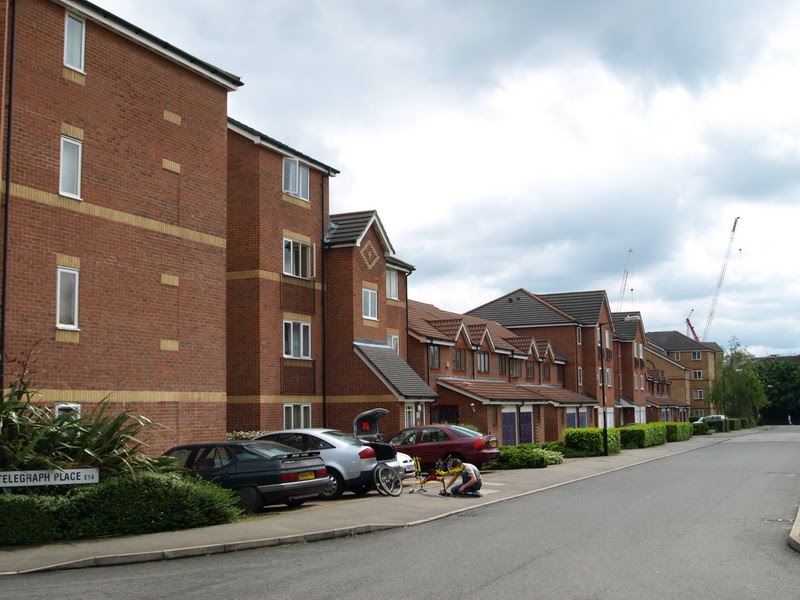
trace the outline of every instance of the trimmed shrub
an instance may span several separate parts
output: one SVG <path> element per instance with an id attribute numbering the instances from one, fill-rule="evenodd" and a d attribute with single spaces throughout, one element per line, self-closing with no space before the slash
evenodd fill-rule
<path id="1" fill-rule="evenodd" d="M 666 443 L 666 428 L 664 423 L 651 423 L 649 424 L 639 424 L 621 428 L 619 429 L 621 440 L 621 444 L 623 448 L 644 448 L 658 445 L 662 445 Z"/>
<path id="2" fill-rule="evenodd" d="M 603 455 L 603 429 L 599 428 L 568 428 L 564 430 L 564 442 L 566 446 L 582 452 L 587 456 L 599 456 Z M 617 454 L 621 451 L 620 434 L 618 429 L 612 428 L 608 430 L 608 448 L 609 454 Z"/>
<path id="3" fill-rule="evenodd" d="M 692 430 L 692 435 L 707 435 L 713 433 L 709 428 L 707 424 L 703 422 L 691 422 Z"/>
<path id="4" fill-rule="evenodd" d="M 725 430 L 725 421 L 721 420 L 716 421 L 708 421 L 707 424 L 709 429 L 719 433 Z"/>
<path id="5" fill-rule="evenodd" d="M 728 420 L 729 430 L 730 431 L 734 431 L 741 430 L 742 428 L 742 419 L 738 418 L 733 418 Z"/>
<path id="6" fill-rule="evenodd" d="M 679 422 L 670 422 L 668 423 L 664 423 L 666 430 L 666 436 L 667 442 L 673 442 L 686 441 L 692 436 L 693 426 L 691 423 Z"/>
<path id="7" fill-rule="evenodd" d="M 488 468 L 503 469 L 544 468 L 552 464 L 560 464 L 564 461 L 561 453 L 543 449 L 538 444 L 521 444 L 517 446 L 502 446 L 497 461 L 493 462 Z"/>
<path id="8" fill-rule="evenodd" d="M 97 484 L 69 490 L 67 494 L 56 496 L 37 494 L 0 494 L 0 545 L 40 544 L 63 540 L 148 533 L 201 527 L 234 521 L 241 512 L 236 506 L 237 498 L 234 493 L 210 482 L 177 474 L 140 473 L 135 475 L 112 477 Z"/>

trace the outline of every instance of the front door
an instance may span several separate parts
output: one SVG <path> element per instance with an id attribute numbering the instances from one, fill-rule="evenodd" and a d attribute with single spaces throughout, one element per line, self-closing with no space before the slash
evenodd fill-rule
<path id="1" fill-rule="evenodd" d="M 532 412 L 528 411 L 524 411 L 520 413 L 520 443 L 530 443 L 533 441 L 532 420 Z"/>
<path id="2" fill-rule="evenodd" d="M 503 445 L 517 445 L 516 436 L 516 412 L 502 412 L 502 441 Z"/>

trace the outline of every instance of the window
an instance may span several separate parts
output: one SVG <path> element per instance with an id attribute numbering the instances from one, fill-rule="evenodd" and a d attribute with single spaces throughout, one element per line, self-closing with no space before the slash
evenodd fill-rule
<path id="1" fill-rule="evenodd" d="M 362 316 L 366 319 L 377 320 L 377 291 L 365 288 L 362 288 Z"/>
<path id="2" fill-rule="evenodd" d="M 587 408 L 580 408 L 570 407 L 566 409 L 566 426 L 569 428 L 583 428 L 587 427 Z"/>
<path id="3" fill-rule="evenodd" d="M 430 346 L 429 351 L 429 356 L 430 368 L 435 369 L 440 369 L 440 348 L 437 346 Z"/>
<path id="4" fill-rule="evenodd" d="M 578 386 L 582 386 L 583 382 L 582 371 L 582 367 L 578 367 L 577 374 L 577 380 Z"/>
<path id="5" fill-rule="evenodd" d="M 582 344 L 582 330 L 579 328 L 578 327 L 576 331 L 577 337 L 577 344 L 580 345 Z"/>
<path id="6" fill-rule="evenodd" d="M 72 269 L 59 267 L 57 274 L 57 327 L 61 329 L 67 329 L 78 330 L 78 311 L 79 271 Z"/>
<path id="7" fill-rule="evenodd" d="M 550 380 L 550 364 L 548 363 L 544 363 L 541 365 L 542 375 L 542 379 L 545 380 Z"/>
<path id="8" fill-rule="evenodd" d="M 300 163 L 297 159 L 283 158 L 283 191 L 286 193 L 308 201 L 309 199 L 309 171 L 308 167 Z"/>
<path id="9" fill-rule="evenodd" d="M 692 373 L 692 379 L 697 380 L 702 380 L 703 378 L 703 374 L 702 370 L 693 370 Z"/>
<path id="10" fill-rule="evenodd" d="M 296 358 L 309 359 L 311 348 L 311 327 L 310 323 L 291 321 L 284 321 L 284 357 L 291 358 Z"/>
<path id="11" fill-rule="evenodd" d="M 501 355 L 497 358 L 499 358 L 499 372 L 501 375 L 506 373 L 507 356 Z"/>
<path id="12" fill-rule="evenodd" d="M 599 325 L 596 330 L 596 337 L 597 345 L 601 347 L 602 337 L 602 329 Z"/>
<path id="13" fill-rule="evenodd" d="M 84 73 L 85 43 L 85 22 L 81 19 L 71 14 L 66 13 L 65 34 L 64 61 L 65 66 Z"/>
<path id="14" fill-rule="evenodd" d="M 598 383 L 601 387 L 603 385 L 604 381 L 603 374 L 603 370 L 602 368 L 598 368 Z"/>
<path id="15" fill-rule="evenodd" d="M 453 367 L 454 371 L 460 371 L 462 372 L 466 370 L 466 350 L 458 348 L 453 348 Z"/>
<path id="16" fill-rule="evenodd" d="M 477 351 L 477 371 L 481 373 L 488 373 L 490 369 L 489 357 L 489 353 L 485 351 Z"/>
<path id="17" fill-rule="evenodd" d="M 414 403 L 405 403 L 404 410 L 404 419 L 405 427 L 414 427 L 416 424 L 416 409 Z"/>
<path id="18" fill-rule="evenodd" d="M 531 361 L 526 361 L 526 379 L 527 379 L 531 380 L 535 378 L 535 363 Z M 549 369 L 549 364 L 548 367 Z"/>
<path id="19" fill-rule="evenodd" d="M 287 238 L 283 238 L 283 274 L 309 279 L 315 277 L 315 259 L 314 246 L 310 244 Z"/>
<path id="20" fill-rule="evenodd" d="M 612 369 L 610 368 L 606 368 L 606 377 L 605 381 L 607 385 L 607 387 L 611 387 L 613 382 L 613 376 Z"/>
<path id="21" fill-rule="evenodd" d="M 387 298 L 396 300 L 399 298 L 398 283 L 398 271 L 390 269 L 386 273 L 386 292 Z"/>
<path id="22" fill-rule="evenodd" d="M 610 338 L 610 330 L 605 330 L 605 345 L 606 349 L 611 347 Z"/>
<path id="23" fill-rule="evenodd" d="M 680 361 L 681 359 L 681 353 L 679 352 L 674 352 L 674 358 L 676 361 Z"/>
<path id="24" fill-rule="evenodd" d="M 639 357 L 643 362 L 644 358 L 644 344 L 640 344 L 639 347 Z"/>
<path id="25" fill-rule="evenodd" d="M 400 349 L 399 336 L 390 334 L 391 335 L 387 335 L 387 345 L 398 354 L 400 353 Z"/>
<path id="26" fill-rule="evenodd" d="M 82 148 L 82 142 L 68 137 L 61 137 L 61 153 L 59 193 L 64 196 L 80 199 L 81 195 Z"/>
<path id="27" fill-rule="evenodd" d="M 517 359 L 510 359 L 510 377 L 516 378 L 520 376 L 520 370 L 519 365 L 520 361 Z"/>
<path id="28" fill-rule="evenodd" d="M 71 415 L 74 419 L 79 419 L 81 414 L 81 405 L 77 403 L 70 403 L 60 402 L 55 404 L 55 417 L 57 418 L 63 415 Z"/>
<path id="29" fill-rule="evenodd" d="M 692 394 L 694 400 L 703 400 L 704 398 L 704 391 L 702 390 L 693 390 Z"/>
<path id="30" fill-rule="evenodd" d="M 701 360 L 702 354 L 702 352 L 700 351 L 692 351 L 692 360 L 698 361 L 696 360 Z"/>
<path id="31" fill-rule="evenodd" d="M 305 428 L 311 427 L 311 404 L 284 404 L 284 429 Z"/>

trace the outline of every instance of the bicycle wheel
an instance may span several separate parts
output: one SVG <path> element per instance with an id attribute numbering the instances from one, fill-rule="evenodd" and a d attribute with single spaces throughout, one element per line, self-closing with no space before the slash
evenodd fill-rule
<path id="1" fill-rule="evenodd" d="M 376 468 L 375 475 L 375 482 L 377 490 L 383 495 L 398 496 L 402 493 L 403 484 L 402 480 L 396 471 L 388 465 L 382 464 Z"/>

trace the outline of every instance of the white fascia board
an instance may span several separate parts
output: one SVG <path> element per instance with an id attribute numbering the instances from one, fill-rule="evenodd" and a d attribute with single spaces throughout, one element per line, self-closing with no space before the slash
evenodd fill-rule
<path id="1" fill-rule="evenodd" d="M 250 140 L 255 144 L 271 150 L 285 157 L 291 158 L 314 170 L 335 178 L 335 172 L 324 169 L 302 157 L 270 143 L 261 136 L 255 134 L 232 123 L 228 122 L 228 129 Z"/>

